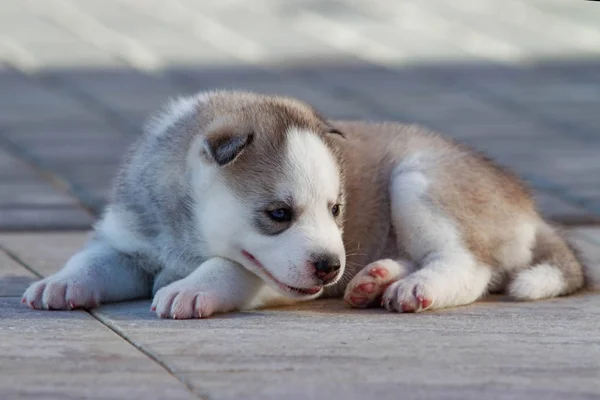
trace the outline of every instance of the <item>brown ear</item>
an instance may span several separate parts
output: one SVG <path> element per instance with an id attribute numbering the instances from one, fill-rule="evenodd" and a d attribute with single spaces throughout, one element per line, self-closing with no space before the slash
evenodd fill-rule
<path id="1" fill-rule="evenodd" d="M 327 132 L 329 134 L 339 135 L 340 136 L 345 139 L 346 138 L 344 134 L 344 133 L 337 129 L 333 127 L 330 127 Z"/>
<path id="2" fill-rule="evenodd" d="M 221 130 L 219 131 L 208 134 L 204 142 L 204 147 L 208 156 L 220 166 L 226 165 L 234 161 L 253 140 L 255 134 L 251 133 L 240 134 L 229 130 Z"/>

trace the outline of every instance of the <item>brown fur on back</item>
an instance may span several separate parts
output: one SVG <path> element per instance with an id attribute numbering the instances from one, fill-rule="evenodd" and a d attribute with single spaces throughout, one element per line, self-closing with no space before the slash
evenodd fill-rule
<path id="1" fill-rule="evenodd" d="M 345 278 L 338 288 L 329 290 L 331 294 L 337 294 L 351 277 L 367 263 L 386 257 L 402 258 L 405 249 L 398 248 L 391 223 L 389 186 L 391 169 L 396 165 L 412 155 L 419 153 L 426 155 L 431 160 L 427 167 L 427 177 L 433 181 L 428 198 L 433 207 L 442 211 L 454 221 L 469 249 L 480 262 L 496 268 L 523 268 L 527 265 L 502 265 L 504 254 L 527 244 L 520 243 L 519 231 L 527 224 L 544 224 L 537 212 L 534 202 L 526 185 L 512 173 L 498 166 L 485 156 L 466 146 L 448 139 L 423 127 L 394 123 L 372 123 L 337 121 L 332 124 L 346 135 L 346 141 L 340 144 L 344 166 L 347 196 L 345 231 L 344 239 L 348 254 L 348 270 Z"/>

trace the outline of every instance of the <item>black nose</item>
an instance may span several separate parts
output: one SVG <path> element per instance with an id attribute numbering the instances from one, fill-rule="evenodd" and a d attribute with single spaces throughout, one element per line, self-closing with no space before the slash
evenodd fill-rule
<path id="1" fill-rule="evenodd" d="M 316 277 L 326 284 L 334 280 L 341 266 L 340 262 L 338 258 L 334 256 L 325 255 L 321 255 L 314 258 L 313 264 L 315 268 L 315 273 Z"/>

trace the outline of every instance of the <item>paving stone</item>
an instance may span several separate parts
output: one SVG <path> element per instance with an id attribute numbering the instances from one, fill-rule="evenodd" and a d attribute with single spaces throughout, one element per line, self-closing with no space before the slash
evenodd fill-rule
<path id="1" fill-rule="evenodd" d="M 337 300 L 319 301 L 292 307 L 226 314 L 202 320 L 179 321 L 158 319 L 149 309 L 150 301 L 106 305 L 93 311 L 100 321 L 158 360 L 202 397 L 225 399 L 280 398 L 362 398 L 377 394 L 378 398 L 427 398 L 441 396 L 458 399 L 553 398 L 593 398 L 600 395 L 598 337 L 592 334 L 600 314 L 597 292 L 546 301 L 519 303 L 493 297 L 470 306 L 414 315 L 391 314 L 382 310 L 353 311 Z M 10 359 L 11 363 L 1 363 L 0 393 L 8 396 L 43 395 L 52 398 L 74 393 L 111 398 L 127 393 L 128 398 L 165 398 L 165 390 L 174 390 L 152 371 L 155 365 L 130 353 L 114 335 L 82 312 L 45 312 L 28 310 L 14 298 L 0 304 L 0 347 L 4 346 L 0 354 Z M 35 270 L 46 275 L 55 271 L 86 239 L 83 233 L 59 234 L 0 234 L 0 244 Z M 570 231 L 587 256 L 600 256 L 600 241 L 594 242 L 599 230 L 589 228 Z M 35 371 L 25 387 L 20 381 L 25 371 Z M 154 389 L 152 381 L 164 391 L 146 392 Z M 54 339 L 40 342 L 41 334 Z M 110 333 L 110 340 L 104 338 L 104 332 Z M 134 389 L 123 387 L 134 382 Z M 599 257 L 595 267 L 600 272 Z"/>
<path id="2" fill-rule="evenodd" d="M 60 207 L 51 207 L 47 206 L 39 207 L 29 207 L 19 206 L 15 208 L 0 208 L 0 227 L 4 230 L 56 230 L 79 229 L 85 229 L 89 228 L 93 220 L 88 212 L 78 206 Z"/>
<path id="3" fill-rule="evenodd" d="M 600 247 L 600 228 L 591 226 L 593 227 L 580 227 L 572 229 L 571 228 L 571 232 L 576 235 L 580 235 L 587 241 L 599 247 Z M 600 248 L 597 248 L 595 253 L 599 262 L 600 262 L 600 253 L 597 252 L 600 251 Z M 590 247 L 590 251 L 592 254 L 592 250 Z"/>
<path id="4" fill-rule="evenodd" d="M 79 165 L 77 169 L 69 169 L 70 164 L 63 161 L 54 163 L 57 170 L 64 174 L 69 180 L 91 188 L 106 187 L 111 183 L 116 176 L 120 162 L 120 158 L 115 156 L 119 161 L 112 163 L 86 163 Z M 118 149 L 118 152 L 124 153 L 127 149 L 127 147 Z"/>
<path id="5" fill-rule="evenodd" d="M 68 259 L 83 246 L 89 237 L 89 233 L 85 232 L 62 232 L 53 234 L 43 233 L 0 233 L 0 246 L 15 255 L 27 266 L 43 276 L 48 276 L 62 268 Z"/>
<path id="6" fill-rule="evenodd" d="M 48 399 L 82 398 L 99 399 L 137 399 L 164 398 L 185 399 L 196 398 L 176 379 L 156 363 L 83 311 L 63 312 L 33 311 L 20 304 L 20 297 L 12 298 L 0 298 L 0 397 L 7 399 L 41 398 Z"/>
<path id="7" fill-rule="evenodd" d="M 599 338 L 589 335 L 600 313 L 596 295 L 580 296 L 534 303 L 516 303 L 494 300 L 456 309 L 416 315 L 390 314 L 381 310 L 355 311 L 348 309 L 339 301 L 314 302 L 300 307 L 230 314 L 199 321 L 173 321 L 156 319 L 149 311 L 149 302 L 105 306 L 95 312 L 127 337 L 154 354 L 188 380 L 198 392 L 212 398 L 279 398 L 285 394 L 294 398 L 330 398 L 335 395 L 358 399 L 357 393 L 367 394 L 372 387 L 383 386 L 382 398 L 397 398 L 399 391 L 409 398 L 432 397 L 443 387 L 456 397 L 475 398 L 504 398 L 507 389 L 516 397 L 540 398 L 568 396 L 583 398 L 600 393 L 598 355 L 595 350 Z"/>
<path id="8" fill-rule="evenodd" d="M 105 106 L 118 112 L 129 111 L 144 111 L 153 110 L 161 106 L 169 97 L 176 96 L 181 93 L 179 89 L 173 86 L 170 82 L 159 75 L 142 73 L 132 69 L 92 69 L 75 71 L 55 72 L 51 74 L 52 78 L 57 80 L 66 87 L 72 86 L 92 97 Z"/>
<path id="9" fill-rule="evenodd" d="M 11 258 L 4 252 L 0 250 L 0 297 L 14 297 L 21 296 L 30 283 L 38 279 L 37 277 L 21 265 L 20 265 Z"/>
<path id="10" fill-rule="evenodd" d="M 580 223 L 596 219 L 594 215 L 583 207 L 567 202 L 556 196 L 551 195 L 547 193 L 536 191 L 534 196 L 537 204 L 540 210 L 545 217 L 559 221 L 567 221 L 571 223 L 579 222 Z"/>
<path id="11" fill-rule="evenodd" d="M 0 149 L 0 229 L 12 230 L 17 229 L 36 229 L 87 228 L 92 221 L 89 214 L 81 208 L 76 198 L 59 189 L 43 179 L 40 174 L 22 161 Z"/>
<path id="12" fill-rule="evenodd" d="M 0 148 L 0 183 L 16 182 L 31 182 L 40 181 L 40 177 L 35 170 L 8 152 Z"/>
<path id="13" fill-rule="evenodd" d="M 588 278 L 588 285 L 592 289 L 600 291 L 600 229 L 595 227 L 580 227 L 568 230 L 568 236 L 571 242 L 578 250 L 586 268 L 586 274 Z"/>
<path id="14" fill-rule="evenodd" d="M 18 182 L 4 183 L 0 182 L 0 209 L 5 208 L 14 208 L 41 207 L 46 206 L 50 207 L 61 206 L 74 206 L 77 204 L 75 199 L 68 195 L 48 187 L 50 185 L 43 185 L 38 182 Z"/>
<path id="15" fill-rule="evenodd" d="M 105 121 L 83 121 L 64 120 L 62 121 L 54 121 L 50 124 L 21 124 L 17 127 L 12 127 L 4 131 L 3 135 L 12 141 L 28 147 L 37 145 L 42 146 L 55 144 L 59 143 L 67 145 L 74 142 L 89 143 L 92 145 L 103 142 L 113 142 L 118 143 L 123 140 L 131 140 L 130 136 L 124 134 L 115 130 L 113 125 Z"/>
<path id="16" fill-rule="evenodd" d="M 3 89 L 3 93 L 10 93 L 10 95 L 0 96 L 0 120 L 3 125 L 9 125 L 23 122 L 40 121 L 44 121 L 48 122 L 54 118 L 66 118 L 75 117 L 82 118 L 93 117 L 92 114 L 85 106 L 74 100 L 52 91 L 35 81 L 29 81 L 12 73 L 5 76 L 0 72 L 0 84 Z"/>

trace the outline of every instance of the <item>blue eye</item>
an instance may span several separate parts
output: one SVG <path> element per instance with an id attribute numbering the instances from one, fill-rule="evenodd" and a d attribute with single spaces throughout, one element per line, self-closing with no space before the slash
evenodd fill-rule
<path id="1" fill-rule="evenodd" d="M 290 209 L 284 208 L 277 208 L 279 209 L 275 209 L 267 211 L 267 213 L 268 217 L 274 221 L 279 222 L 287 222 L 291 221 L 292 217 L 292 212 Z"/>
<path id="2" fill-rule="evenodd" d="M 331 210 L 332 215 L 335 217 L 339 216 L 340 210 L 340 206 L 341 205 L 337 204 L 333 206 Z"/>

